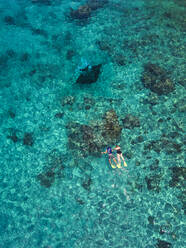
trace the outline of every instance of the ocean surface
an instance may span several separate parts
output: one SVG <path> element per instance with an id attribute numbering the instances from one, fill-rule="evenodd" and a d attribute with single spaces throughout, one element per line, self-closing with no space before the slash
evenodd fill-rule
<path id="1" fill-rule="evenodd" d="M 171 248 L 186 248 L 186 173 L 184 149 L 186 142 L 184 135 L 185 129 L 186 48 L 186 2 L 182 0 L 66 0 L 0 0 L 0 248 Z M 108 146 L 113 148 L 119 144 L 128 167 L 114 168 L 110 166 L 107 154 L 102 154 Z M 116 159 L 117 154 L 112 152 Z"/>

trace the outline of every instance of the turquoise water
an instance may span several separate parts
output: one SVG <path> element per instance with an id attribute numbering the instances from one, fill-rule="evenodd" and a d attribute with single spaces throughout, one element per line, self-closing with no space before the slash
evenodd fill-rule
<path id="1" fill-rule="evenodd" d="M 184 151 L 185 139 L 184 135 L 185 127 L 184 116 L 186 111 L 185 94 L 185 6 L 185 1 L 179 0 L 150 1 L 102 0 L 79 1 L 45 0 L 0 0 L 0 124 L 0 248 L 111 248 L 165 248 L 170 247 L 181 248 L 186 247 L 185 227 L 186 199 L 185 183 L 186 175 Z M 119 144 L 129 167 L 112 169 L 109 164 L 107 155 L 101 155 L 108 145 L 114 147 Z M 89 65 L 89 69 L 101 63 L 101 70 L 95 83 L 80 84 L 75 81 L 85 72 L 80 71 Z M 85 15 L 80 19 L 80 5 Z"/>

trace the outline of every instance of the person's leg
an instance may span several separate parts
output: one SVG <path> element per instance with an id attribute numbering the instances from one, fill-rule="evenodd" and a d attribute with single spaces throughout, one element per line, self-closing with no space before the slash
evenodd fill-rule
<path id="1" fill-rule="evenodd" d="M 121 161 L 119 156 L 118 155 L 120 154 L 117 154 L 117 162 L 115 158 L 115 162 L 118 168 L 121 168 Z"/>
<path id="2" fill-rule="evenodd" d="M 117 167 L 117 163 L 116 159 L 113 154 L 112 154 L 110 158 L 111 158 L 115 163 Z"/>
<path id="3" fill-rule="evenodd" d="M 115 158 L 113 158 L 113 160 L 117 166 L 117 162 Z"/>
<path id="4" fill-rule="evenodd" d="M 109 158 L 109 162 L 112 168 L 116 168 L 115 165 L 112 164 L 111 159 L 112 158 Z"/>
<path id="5" fill-rule="evenodd" d="M 121 165 L 121 163 L 120 154 L 117 154 L 117 156 L 118 164 Z"/>

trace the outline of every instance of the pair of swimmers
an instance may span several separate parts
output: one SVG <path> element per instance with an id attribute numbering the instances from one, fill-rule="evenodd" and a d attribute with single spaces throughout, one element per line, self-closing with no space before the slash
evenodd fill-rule
<path id="1" fill-rule="evenodd" d="M 116 145 L 115 149 L 114 147 L 113 150 L 116 150 L 117 156 L 117 160 L 119 161 L 116 161 L 116 160 L 113 154 L 112 155 L 112 148 L 111 147 L 107 147 L 106 151 L 104 152 L 101 153 L 103 154 L 108 154 L 109 158 L 109 162 L 112 168 L 117 168 L 115 167 L 118 166 L 116 167 L 121 168 L 121 160 L 122 158 L 125 167 L 127 167 L 127 165 L 123 156 L 122 153 L 120 146 Z M 115 166 L 115 165 L 112 164 L 112 160 L 113 160 L 115 164 L 117 165 Z"/>

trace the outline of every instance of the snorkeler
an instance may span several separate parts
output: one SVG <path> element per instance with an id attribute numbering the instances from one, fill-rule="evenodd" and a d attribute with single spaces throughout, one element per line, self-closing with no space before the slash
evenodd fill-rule
<path id="1" fill-rule="evenodd" d="M 120 146 L 116 145 L 117 146 L 113 149 L 116 150 L 117 154 L 118 165 L 122 166 L 121 165 L 121 160 L 122 158 L 125 167 L 127 167 L 127 165 L 123 156 L 122 153 Z"/>
<path id="2" fill-rule="evenodd" d="M 112 168 L 116 168 L 117 164 L 117 162 L 113 154 L 112 153 L 112 148 L 111 147 L 107 147 L 106 151 L 101 153 L 104 154 L 108 154 L 109 158 L 109 162 Z M 112 164 L 111 160 L 113 160 L 115 162 L 116 166 Z"/>

